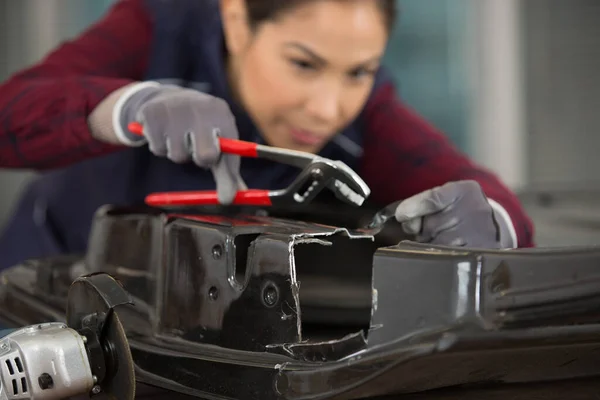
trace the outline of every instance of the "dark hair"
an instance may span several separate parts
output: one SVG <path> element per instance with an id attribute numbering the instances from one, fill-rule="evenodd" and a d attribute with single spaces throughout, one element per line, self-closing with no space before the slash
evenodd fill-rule
<path id="1" fill-rule="evenodd" d="M 266 21 L 273 20 L 285 12 L 306 3 L 318 0 L 246 0 L 249 22 L 251 28 L 255 28 L 262 23 Z M 383 15 L 385 24 L 388 31 L 392 31 L 396 18 L 396 0 L 368 0 L 376 2 Z M 348 1 L 346 0 L 338 0 L 341 1 Z"/>

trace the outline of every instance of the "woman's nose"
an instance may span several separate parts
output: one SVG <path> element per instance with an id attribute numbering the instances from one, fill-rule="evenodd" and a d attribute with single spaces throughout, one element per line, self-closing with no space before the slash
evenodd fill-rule
<path id="1" fill-rule="evenodd" d="M 334 124 L 341 118 L 342 110 L 341 88 L 336 85 L 322 85 L 315 90 L 306 106 L 308 112 L 310 116 L 316 119 L 321 123 Z"/>

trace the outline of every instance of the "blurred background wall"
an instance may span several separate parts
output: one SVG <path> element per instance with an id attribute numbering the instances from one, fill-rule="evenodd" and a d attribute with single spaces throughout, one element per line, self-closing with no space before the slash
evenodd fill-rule
<path id="1" fill-rule="evenodd" d="M 527 197 L 534 187 L 564 187 L 596 191 L 600 159 L 596 154 L 600 144 L 600 90 L 600 0 L 398 0 L 401 11 L 400 21 L 395 30 L 385 62 L 395 76 L 401 97 L 445 133 L 462 150 L 498 174 L 507 184 Z M 5 79 L 13 72 L 38 60 L 58 43 L 75 35 L 99 17 L 114 0 L 0 0 L 0 79 Z M 0 226 L 9 213 L 16 197 L 31 174 L 27 172 L 0 171 Z M 600 209 L 595 195 L 564 207 L 586 208 L 585 219 L 596 218 L 600 227 Z M 600 240 L 599 236 L 585 231 L 577 241 Z M 542 216 L 540 234 L 554 230 L 546 227 L 547 216 Z M 537 202 L 527 201 L 537 219 Z M 545 237 L 541 242 L 554 243 L 551 238 Z"/>
<path id="2" fill-rule="evenodd" d="M 526 103 L 528 120 L 527 133 L 529 155 L 527 164 L 530 180 L 536 183 L 570 185 L 574 182 L 580 185 L 598 187 L 600 182 L 600 159 L 597 154 L 600 149 L 600 0 L 528 0 L 523 2 L 523 17 L 527 23 L 523 25 L 523 38 L 525 51 L 522 57 L 526 75 Z"/>
<path id="3" fill-rule="evenodd" d="M 439 127 L 460 147 L 466 151 L 470 150 L 468 131 L 468 113 L 470 89 L 469 80 L 469 63 L 467 46 L 469 33 L 468 29 L 470 0 L 399 0 L 400 16 L 392 36 L 385 62 L 394 75 L 400 96 L 435 125 Z"/>

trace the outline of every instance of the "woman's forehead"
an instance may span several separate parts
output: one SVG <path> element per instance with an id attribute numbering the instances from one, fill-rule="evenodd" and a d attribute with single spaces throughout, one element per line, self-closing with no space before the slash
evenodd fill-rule
<path id="1" fill-rule="evenodd" d="M 332 58 L 337 58 L 336 53 L 344 54 L 346 59 L 351 58 L 353 63 L 363 59 L 367 60 L 378 56 L 383 52 L 387 39 L 387 32 L 380 10 L 375 6 L 373 1 L 331 1 L 326 0 L 306 3 L 291 11 L 271 25 L 271 32 L 281 44 L 298 43 L 325 59 Z"/>
<path id="2" fill-rule="evenodd" d="M 372 28 L 376 25 L 385 26 L 381 10 L 373 0 L 321 0 L 319 1 L 310 1 L 301 3 L 281 15 L 279 21 L 288 24 L 308 24 L 322 26 L 330 26 L 334 27 L 339 25 L 348 26 L 361 29 Z"/>

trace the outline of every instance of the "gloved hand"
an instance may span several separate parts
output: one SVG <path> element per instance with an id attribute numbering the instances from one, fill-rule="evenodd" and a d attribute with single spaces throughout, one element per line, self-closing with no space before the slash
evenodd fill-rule
<path id="1" fill-rule="evenodd" d="M 402 223 L 403 229 L 409 234 L 416 235 L 416 240 L 420 242 L 441 245 L 491 249 L 515 247 L 506 221 L 497 216 L 478 183 L 474 181 L 456 181 L 425 191 L 401 202 L 396 209 L 395 216 L 398 222 Z"/>
<path id="2" fill-rule="evenodd" d="M 221 155 L 218 137 L 238 139 L 239 137 L 234 117 L 227 103 L 222 99 L 194 90 L 172 85 L 163 85 L 146 82 L 131 95 L 127 96 L 121 107 L 114 107 L 118 112 L 116 116 L 121 127 L 120 132 L 122 141 L 132 146 L 143 145 L 147 141 L 150 151 L 158 156 L 165 157 L 177 163 L 193 162 L 202 168 L 211 168 L 217 187 L 219 202 L 223 204 L 231 204 L 237 191 L 247 189 L 240 174 L 240 156 L 225 154 Z M 144 127 L 144 137 L 140 137 L 128 131 L 127 127 L 130 122 L 140 122 Z"/>

